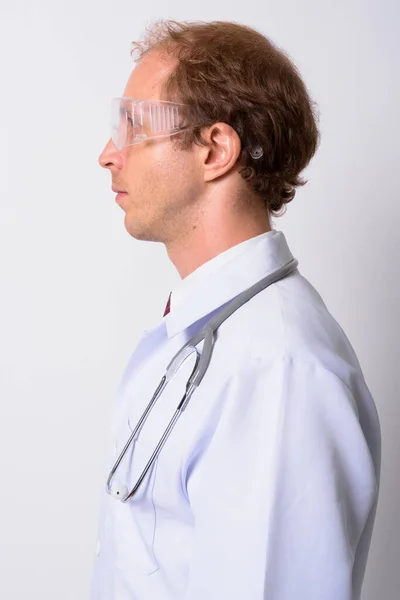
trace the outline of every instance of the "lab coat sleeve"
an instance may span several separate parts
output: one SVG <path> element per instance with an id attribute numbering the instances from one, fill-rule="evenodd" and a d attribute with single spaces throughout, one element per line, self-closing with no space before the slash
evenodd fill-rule
<path id="1" fill-rule="evenodd" d="M 356 600 L 352 581 L 355 550 L 377 495 L 376 479 L 370 453 L 358 419 L 357 408 L 350 390 L 337 376 L 319 365 L 284 357 L 269 362 L 256 359 L 232 377 L 222 411 L 211 440 L 197 457 L 186 480 L 187 492 L 195 518 L 194 544 L 185 600 Z"/>

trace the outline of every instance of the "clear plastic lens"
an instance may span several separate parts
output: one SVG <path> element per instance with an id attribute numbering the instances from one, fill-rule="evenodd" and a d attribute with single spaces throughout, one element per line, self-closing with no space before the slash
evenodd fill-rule
<path id="1" fill-rule="evenodd" d="M 119 99 L 115 99 L 112 101 L 111 114 L 111 137 L 117 149 L 121 150 L 125 145 L 127 137 L 127 116 L 126 112 Z"/>
<path id="2" fill-rule="evenodd" d="M 125 98 L 116 98 L 112 100 L 111 119 L 111 137 L 117 149 L 120 150 L 126 146 L 135 144 L 152 137 L 159 137 L 164 136 L 179 130 L 179 105 L 164 101 L 157 102 L 141 101 L 135 101 Z"/>

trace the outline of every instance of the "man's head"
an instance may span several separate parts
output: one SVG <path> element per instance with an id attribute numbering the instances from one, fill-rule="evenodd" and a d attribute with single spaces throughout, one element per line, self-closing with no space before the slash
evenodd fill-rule
<path id="1" fill-rule="evenodd" d="M 113 187 L 128 192 L 121 200 L 127 230 L 138 239 L 160 241 L 169 244 L 190 236 L 192 227 L 202 227 L 202 220 L 210 221 L 210 211 L 214 211 L 212 221 L 217 233 L 219 219 L 222 226 L 230 213 L 263 211 L 268 215 L 278 214 L 282 207 L 294 197 L 296 186 L 305 184 L 298 176 L 315 154 L 319 139 L 313 104 L 295 67 L 286 55 L 255 29 L 229 22 L 182 23 L 168 21 L 158 23 L 149 30 L 143 42 L 134 43 L 132 54 L 137 51 L 137 64 L 126 85 L 123 95 L 138 100 L 167 100 L 187 105 L 183 111 L 184 131 L 170 137 L 149 139 L 118 151 L 110 139 L 99 159 L 100 164 L 111 170 Z M 259 159 L 253 151 L 260 147 L 263 152 Z"/>

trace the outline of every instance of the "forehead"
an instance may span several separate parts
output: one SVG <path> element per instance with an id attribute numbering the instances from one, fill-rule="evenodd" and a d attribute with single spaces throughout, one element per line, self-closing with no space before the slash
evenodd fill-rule
<path id="1" fill-rule="evenodd" d="M 139 100 L 151 99 L 160 100 L 164 100 L 160 96 L 162 84 L 164 80 L 170 73 L 174 65 L 172 61 L 165 58 L 159 52 L 151 51 L 142 58 L 137 64 L 133 70 L 126 84 L 123 95 L 132 97 Z"/>

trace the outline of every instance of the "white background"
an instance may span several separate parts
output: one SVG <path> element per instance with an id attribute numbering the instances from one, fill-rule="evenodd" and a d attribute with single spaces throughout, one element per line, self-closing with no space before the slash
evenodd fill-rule
<path id="1" fill-rule="evenodd" d="M 255 26 L 286 50 L 298 66 L 321 113 L 322 143 L 306 173 L 309 183 L 299 189 L 285 216 L 273 221 L 273 225 L 284 232 L 302 274 L 313 283 L 353 344 L 379 411 L 383 438 L 382 484 L 378 511 L 364 587 L 364 600 L 398 600 L 400 591 L 399 544 L 400 531 L 399 340 L 399 155 L 398 3 L 390 0 L 293 0 L 236 2 L 203 0 L 197 8 L 180 1 L 142 3 L 123 0 L 1 1 L 0 53 L 1 61 L 0 129 L 1 133 L 0 262 L 0 600 L 86 600 L 95 552 L 99 497 L 104 485 L 103 466 L 110 413 L 120 374 L 143 329 L 161 318 L 169 292 L 179 280 L 162 244 L 138 242 L 124 230 L 122 210 L 115 204 L 110 175 L 98 166 L 97 159 L 109 136 L 109 100 L 121 94 L 133 66 L 129 46 L 153 20 L 167 17 L 182 20 L 232 20 Z"/>

